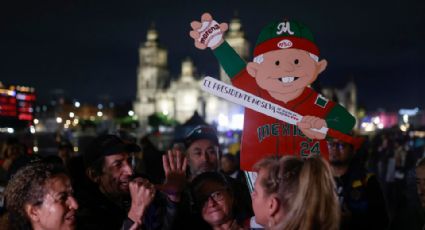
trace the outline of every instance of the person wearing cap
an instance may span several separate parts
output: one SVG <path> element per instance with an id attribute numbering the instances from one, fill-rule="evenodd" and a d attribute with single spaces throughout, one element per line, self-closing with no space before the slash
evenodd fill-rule
<path id="1" fill-rule="evenodd" d="M 254 60 L 246 63 L 223 38 L 223 33 L 229 28 L 226 23 L 217 24 L 209 13 L 204 13 L 200 21 L 192 21 L 190 35 L 195 40 L 195 47 L 200 49 L 211 48 L 225 71 L 229 76 L 233 85 L 250 93 L 302 115 L 303 119 L 295 126 L 249 109 L 245 109 L 244 122 L 241 150 L 241 166 L 243 170 L 252 171 L 252 167 L 257 161 L 266 156 L 279 156 L 291 154 L 296 154 L 302 157 L 307 157 L 313 155 L 321 155 L 327 157 L 328 153 L 327 145 L 324 139 L 326 135 L 315 131 L 310 128 L 319 129 L 323 127 L 331 128 L 344 133 L 350 132 L 355 123 L 354 117 L 340 105 L 325 98 L 309 87 L 325 69 L 327 65 L 327 60 L 319 60 L 319 50 L 313 38 L 311 31 L 304 25 L 295 21 L 287 20 L 271 23 L 264 27 L 259 36 L 254 51 Z"/>
<path id="2" fill-rule="evenodd" d="M 214 172 L 219 170 L 219 143 L 218 139 L 217 134 L 214 128 L 206 125 L 199 125 L 186 134 L 184 141 L 189 168 L 189 180 L 204 172 Z"/>
<path id="3" fill-rule="evenodd" d="M 329 162 L 333 172 L 337 193 L 341 208 L 341 229 L 387 229 L 389 225 L 389 217 L 386 203 L 382 189 L 378 180 L 375 174 L 368 172 L 363 163 L 360 161 L 355 149 L 352 145 L 333 138 L 327 139 L 329 150 Z"/>
<path id="4" fill-rule="evenodd" d="M 79 214 L 78 228 L 85 229 L 170 229 L 177 211 L 177 204 L 180 200 L 180 195 L 185 179 L 185 172 L 186 162 L 178 152 L 175 158 L 170 152 L 167 156 L 163 156 L 163 165 L 166 176 L 166 180 L 163 185 L 154 185 L 144 178 L 136 176 L 130 164 L 131 158 L 131 154 L 141 150 L 136 144 L 126 142 L 115 135 L 101 135 L 93 140 L 87 148 L 83 156 L 86 174 L 92 185 L 88 190 L 86 194 L 81 194 L 79 198 L 81 206 Z"/>
<path id="5" fill-rule="evenodd" d="M 195 201 L 193 195 L 190 191 L 194 178 L 204 173 L 219 173 L 220 151 L 219 146 L 219 142 L 216 130 L 212 127 L 207 125 L 198 125 L 186 134 L 183 141 L 185 148 L 185 153 L 189 166 L 187 175 L 188 185 L 184 191 L 181 204 L 181 212 L 179 212 L 178 221 L 174 229 L 204 229 L 208 227 L 199 215 L 197 208 L 193 206 Z M 236 198 L 239 207 L 243 210 L 240 214 L 244 217 L 250 217 L 252 213 L 252 209 L 250 205 L 251 201 L 247 185 L 228 177 L 228 182 L 233 185 L 233 189 L 238 196 Z"/>

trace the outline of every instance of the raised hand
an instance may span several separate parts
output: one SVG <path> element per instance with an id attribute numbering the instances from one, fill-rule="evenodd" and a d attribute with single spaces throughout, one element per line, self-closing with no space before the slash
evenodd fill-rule
<path id="1" fill-rule="evenodd" d="M 304 116 L 300 123 L 298 121 L 297 125 L 300 129 L 308 138 L 318 140 L 324 139 L 326 136 L 326 134 L 321 133 L 310 129 L 313 129 L 311 128 L 319 129 L 323 127 L 327 127 L 326 121 L 323 119 L 313 116 Z"/>
<path id="2" fill-rule="evenodd" d="M 197 21 L 192 21 L 191 26 L 192 30 L 190 31 L 190 35 L 194 40 L 194 45 L 199 49 L 204 49 L 208 47 L 214 50 L 217 47 L 224 41 L 223 36 L 224 32 L 228 30 L 228 23 L 222 23 L 220 24 L 215 21 L 209 13 L 204 13 L 201 17 L 201 22 Z"/>
<path id="3" fill-rule="evenodd" d="M 163 155 L 163 166 L 166 178 L 164 183 L 161 185 L 157 185 L 157 188 L 168 195 L 168 198 L 173 201 L 176 202 L 180 201 L 180 195 L 186 184 L 186 177 L 187 159 L 183 155 L 181 151 L 177 150 L 169 150 L 168 153 Z"/>
<path id="4" fill-rule="evenodd" d="M 135 222 L 141 223 L 147 207 L 150 205 L 154 198 L 155 194 L 155 189 L 154 185 L 150 183 L 147 179 L 142 178 L 138 177 L 140 178 L 136 178 L 129 183 L 129 188 L 131 199 L 131 205 L 130 210 L 127 216 Z"/>

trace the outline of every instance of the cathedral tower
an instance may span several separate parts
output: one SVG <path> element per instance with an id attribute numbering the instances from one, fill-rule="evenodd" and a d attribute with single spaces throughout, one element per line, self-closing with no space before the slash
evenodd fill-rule
<path id="1" fill-rule="evenodd" d="M 167 50 L 161 47 L 160 46 L 158 40 L 158 33 L 153 26 L 147 32 L 146 40 L 139 49 L 139 64 L 137 72 L 137 98 L 134 104 L 134 109 L 141 123 L 147 122 L 147 117 L 155 112 L 155 95 L 165 87 L 169 75 L 167 67 Z"/>

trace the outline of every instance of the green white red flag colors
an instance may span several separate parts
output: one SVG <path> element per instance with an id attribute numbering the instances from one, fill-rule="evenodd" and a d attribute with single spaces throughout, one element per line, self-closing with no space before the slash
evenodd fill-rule
<path id="1" fill-rule="evenodd" d="M 303 116 L 297 113 L 257 96 L 231 85 L 225 83 L 214 78 L 208 76 L 203 79 L 201 86 L 202 89 L 207 92 L 231 102 L 238 104 L 255 111 L 283 121 L 290 124 L 295 125 L 302 120 Z M 312 129 L 312 130 L 323 133 L 330 137 L 336 138 L 345 142 L 352 144 L 355 148 L 359 148 L 363 141 L 361 138 L 355 138 L 336 130 L 323 127 L 320 129 Z"/>

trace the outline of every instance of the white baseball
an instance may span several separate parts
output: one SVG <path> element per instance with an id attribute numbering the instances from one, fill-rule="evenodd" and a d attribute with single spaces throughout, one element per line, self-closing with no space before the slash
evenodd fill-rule
<path id="1" fill-rule="evenodd" d="M 202 32 L 203 31 L 208 27 L 211 22 L 212 21 L 204 21 L 202 24 L 201 28 L 197 30 L 199 31 L 197 32 Z"/>
<path id="2" fill-rule="evenodd" d="M 216 21 L 212 20 L 213 21 L 204 21 L 200 29 L 198 29 L 198 32 L 200 32 L 200 36 L 198 39 L 199 42 L 208 46 L 208 47 L 212 47 L 218 44 L 222 38 L 223 34 L 218 23 Z"/>

